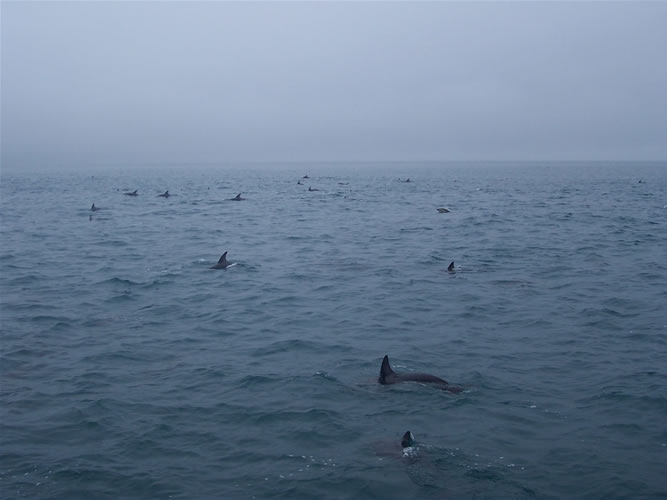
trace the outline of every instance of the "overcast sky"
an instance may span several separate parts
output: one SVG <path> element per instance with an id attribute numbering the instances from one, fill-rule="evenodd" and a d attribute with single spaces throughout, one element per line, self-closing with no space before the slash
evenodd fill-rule
<path id="1" fill-rule="evenodd" d="M 667 2 L 390 3 L 62 2 L 1 2 L 2 53 L 2 167 L 56 164 L 336 160 L 667 160 Z"/>

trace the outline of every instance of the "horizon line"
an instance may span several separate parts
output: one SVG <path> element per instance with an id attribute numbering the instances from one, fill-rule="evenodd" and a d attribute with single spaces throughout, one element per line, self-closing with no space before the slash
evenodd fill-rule
<path id="1" fill-rule="evenodd" d="M 25 166 L 40 164 L 45 164 L 57 166 L 82 166 L 86 165 L 95 166 L 118 165 L 210 165 L 219 164 L 223 165 L 238 164 L 310 164 L 314 163 L 331 164 L 346 164 L 353 163 L 360 164 L 383 163 L 495 163 L 583 163 L 618 163 L 629 162 L 652 163 L 662 163 L 667 162 L 667 158 L 661 159 L 640 159 L 634 158 L 612 159 L 544 159 L 537 158 L 533 159 L 433 159 L 429 160 L 421 159 L 367 159 L 363 160 L 349 159 L 340 160 L 326 159 L 312 159 L 292 160 L 280 159 L 272 160 L 250 159 L 233 160 L 229 159 L 211 160 L 148 160 L 144 161 L 138 160 L 86 161 L 77 160 L 73 161 L 36 162 L 32 161 L 22 162 L 0 162 L 2 166 L 14 166 L 18 164 Z"/>
<path id="2" fill-rule="evenodd" d="M 498 167 L 511 165 L 522 166 L 534 165 L 534 167 L 580 165 L 587 164 L 593 166 L 630 164 L 645 165 L 656 165 L 667 164 L 667 159 L 655 160 L 628 159 L 600 160 L 573 160 L 568 160 L 238 160 L 198 161 L 194 160 L 186 161 L 142 161 L 126 162 L 122 161 L 92 162 L 39 162 L 13 163 L 0 162 L 0 174 L 21 172 L 32 173 L 46 173 L 50 171 L 78 171 L 106 169 L 143 169 L 200 167 L 205 168 L 239 168 L 244 166 L 269 167 L 320 168 L 328 166 L 346 166 L 357 165 L 369 168 L 380 168 L 384 166 L 403 166 L 407 170 L 423 165 L 448 167 L 461 166 L 480 167 L 485 165 Z"/>

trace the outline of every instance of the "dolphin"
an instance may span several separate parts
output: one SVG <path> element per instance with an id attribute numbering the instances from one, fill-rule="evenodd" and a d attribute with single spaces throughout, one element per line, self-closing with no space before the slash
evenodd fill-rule
<path id="1" fill-rule="evenodd" d="M 165 191 L 165 193 L 164 193 L 156 196 L 158 197 L 162 197 L 167 198 L 171 196 L 168 191 L 169 190 Z"/>
<path id="2" fill-rule="evenodd" d="M 408 430 L 404 434 L 401 440 L 402 458 L 405 459 L 409 459 L 410 461 L 414 461 L 419 459 L 419 447 L 413 434 Z"/>
<path id="3" fill-rule="evenodd" d="M 301 182 L 301 180 L 298 180 L 297 184 L 299 185 L 303 184 Z"/>
<path id="4" fill-rule="evenodd" d="M 440 213 L 449 213 L 450 211 L 449 209 L 445 208 L 437 208 L 437 211 Z"/>
<path id="5" fill-rule="evenodd" d="M 388 355 L 385 355 L 382 362 L 379 379 L 378 382 L 383 385 L 388 385 L 403 382 L 412 381 L 426 383 L 431 383 L 444 390 L 454 393 L 462 392 L 463 388 L 450 385 L 447 381 L 433 375 L 420 373 L 414 373 L 398 374 L 393 371 L 389 362 Z"/>
<path id="6" fill-rule="evenodd" d="M 99 210 L 99 208 L 95 206 L 95 204 L 93 203 L 90 210 L 94 212 L 95 211 Z"/>
<path id="7" fill-rule="evenodd" d="M 240 193 L 235 196 L 236 197 L 229 199 L 232 201 L 241 201 L 246 199 L 241 197 L 241 193 Z"/>
<path id="8" fill-rule="evenodd" d="M 454 261 L 452 261 L 448 267 L 447 270 L 450 272 L 455 272 Z"/>
<path id="9" fill-rule="evenodd" d="M 375 450 L 375 454 L 381 457 L 387 457 L 396 459 L 400 457 L 405 458 L 417 458 L 418 454 L 418 446 L 415 437 L 410 431 L 406 431 L 403 435 L 400 442 L 400 447 L 398 441 L 392 439 L 391 442 L 380 441 L 373 443 L 373 447 Z"/>
<path id="10" fill-rule="evenodd" d="M 309 186 L 308 191 L 320 191 L 319 189 L 315 188 L 313 188 Z"/>
<path id="11" fill-rule="evenodd" d="M 211 267 L 210 269 L 225 269 L 233 263 L 228 262 L 226 258 L 227 254 L 226 250 L 219 260 L 218 263 Z"/>
<path id="12" fill-rule="evenodd" d="M 415 445 L 416 441 L 413 434 L 409 431 L 406 431 L 402 438 L 401 443 L 402 448 L 406 448 L 411 447 Z"/>
<path id="13" fill-rule="evenodd" d="M 128 192 L 124 193 L 125 195 L 130 196 L 136 196 L 134 197 L 138 196 L 138 194 L 137 190 L 136 190 L 132 192 Z"/>
<path id="14" fill-rule="evenodd" d="M 302 176 L 302 179 L 309 179 L 309 177 L 306 173 L 306 175 Z"/>

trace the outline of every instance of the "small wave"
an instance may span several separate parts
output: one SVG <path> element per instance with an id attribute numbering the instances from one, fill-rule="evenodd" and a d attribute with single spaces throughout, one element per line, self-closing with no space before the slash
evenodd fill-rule
<path id="1" fill-rule="evenodd" d="M 535 285 L 534 283 L 529 281 L 520 279 L 516 280 L 510 279 L 502 279 L 498 280 L 491 280 L 490 284 L 501 286 L 514 287 L 534 287 Z"/>
<path id="2" fill-rule="evenodd" d="M 49 331 L 54 332 L 65 332 L 71 329 L 71 324 L 68 322 L 59 321 L 53 325 L 49 328 Z"/>
<path id="3" fill-rule="evenodd" d="M 240 382 L 235 386 L 234 390 L 243 389 L 255 387 L 259 385 L 270 384 L 275 382 L 275 378 L 273 377 L 257 375 L 250 375 L 242 378 Z"/>
<path id="4" fill-rule="evenodd" d="M 90 318 L 83 321 L 82 326 L 90 328 L 97 327 L 102 327 L 107 326 L 112 324 L 114 320 L 113 318 Z"/>
<path id="5" fill-rule="evenodd" d="M 149 290 L 156 289 L 162 286 L 174 283 L 174 281 L 167 279 L 158 279 L 142 284 L 141 288 L 144 289 Z"/>
<path id="6" fill-rule="evenodd" d="M 28 275 L 22 276 L 8 280 L 8 284 L 12 286 L 22 285 L 26 285 L 41 281 L 43 279 L 40 275 L 30 274 Z"/>
<path id="7" fill-rule="evenodd" d="M 105 240 L 99 243 L 99 245 L 103 247 L 113 247 L 115 248 L 126 247 L 130 244 L 129 243 L 123 240 Z M 97 219 L 100 220 L 105 220 L 107 219 L 101 218 Z"/>
<path id="8" fill-rule="evenodd" d="M 48 304 L 39 303 L 15 304 L 6 304 L 6 303 L 2 306 L 13 311 L 47 311 L 51 311 L 59 309 L 58 307 Z"/>
<path id="9" fill-rule="evenodd" d="M 426 226 L 419 226 L 421 227 L 407 228 L 402 228 L 401 227 L 400 232 L 411 233 L 423 231 L 432 231 L 433 229 L 432 227 Z"/>
<path id="10" fill-rule="evenodd" d="M 149 359 L 132 351 L 126 350 L 127 351 L 108 352 L 90 355 L 83 358 L 83 361 L 92 362 L 96 364 L 104 365 L 110 362 L 114 363 L 115 362 L 145 362 Z"/>
<path id="11" fill-rule="evenodd" d="M 118 284 L 123 285 L 129 285 L 133 286 L 142 284 L 140 282 L 136 282 L 129 279 L 124 279 L 116 277 L 112 277 L 114 278 L 107 279 L 96 283 L 96 285 L 104 285 L 109 284 L 114 285 Z"/>
<path id="12" fill-rule="evenodd" d="M 40 323 L 45 322 L 51 323 L 52 322 L 57 322 L 68 323 L 73 319 L 68 317 L 62 316 L 39 315 L 31 318 L 30 317 L 31 321 Z"/>
<path id="13" fill-rule="evenodd" d="M 317 423 L 323 423 L 329 432 L 336 427 L 343 428 L 340 424 L 341 418 L 341 414 L 332 410 L 314 408 L 307 410 L 300 411 L 292 410 L 286 410 L 274 412 L 264 412 L 255 416 L 253 420 L 258 424 L 273 424 L 281 422 L 300 423 L 307 423 L 313 429 L 318 429 Z M 310 439 L 314 438 L 313 433 L 316 431 L 312 429 Z"/>
<path id="14" fill-rule="evenodd" d="M 116 295 L 104 301 L 107 303 L 111 304 L 115 304 L 135 301 L 137 299 L 129 293 L 125 293 L 117 295 Z"/>
<path id="15" fill-rule="evenodd" d="M 320 343 L 312 341 L 307 341 L 299 339 L 291 339 L 282 341 L 275 342 L 265 347 L 258 348 L 253 351 L 253 356 L 266 356 L 278 353 L 287 352 L 318 352 L 327 347 Z"/>

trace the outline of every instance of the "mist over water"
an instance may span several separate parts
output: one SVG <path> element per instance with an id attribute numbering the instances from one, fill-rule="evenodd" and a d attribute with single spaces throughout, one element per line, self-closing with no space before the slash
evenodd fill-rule
<path id="1" fill-rule="evenodd" d="M 264 167 L 131 169 L 26 174 L 2 172 L 1 184 L 0 498 L 663 498 L 667 493 L 664 465 L 667 461 L 667 259 L 667 163 L 348 164 L 302 165 Z M 427 372 L 466 388 L 456 396 L 421 384 L 379 385 L 376 378 L 385 353 L 397 372 Z M 405 430 L 412 431 L 420 445 L 418 454 L 402 457 L 398 445 Z M 226 250 L 232 268 L 209 270 Z M 228 201 L 241 192 L 245 201 Z"/>
<path id="2" fill-rule="evenodd" d="M 57 163 L 66 164 L 214 161 L 274 161 L 410 159 L 495 160 L 665 160 L 667 156 L 667 64 L 666 2 L 47 2 L 4 1 L 0 18 L 2 54 L 1 158 L 3 166 L 20 169 Z"/>

